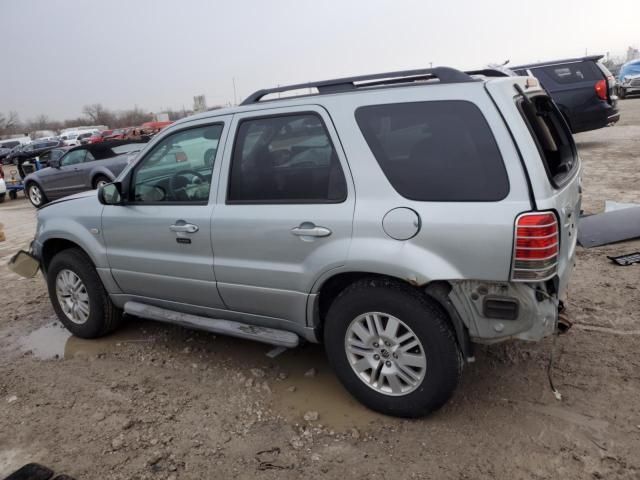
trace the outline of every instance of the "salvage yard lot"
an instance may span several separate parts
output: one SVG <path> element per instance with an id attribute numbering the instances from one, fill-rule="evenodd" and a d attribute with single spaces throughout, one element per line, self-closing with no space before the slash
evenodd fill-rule
<path id="1" fill-rule="evenodd" d="M 563 336 L 536 344 L 517 343 L 477 348 L 477 362 L 466 367 L 461 384 L 450 403 L 429 418 L 411 421 L 388 418 L 368 411 L 346 394 L 330 370 L 320 346 L 308 345 L 270 359 L 268 346 L 132 319 L 116 334 L 93 342 L 68 337 L 55 321 L 42 276 L 23 281 L 5 268 L 9 255 L 33 238 L 36 212 L 23 198 L 0 205 L 0 222 L 5 224 L 7 241 L 0 244 L 0 478 L 31 460 L 81 479 L 318 478 L 527 478 L 640 478 L 640 359 L 637 352 L 640 335 L 640 265 L 619 268 L 605 257 L 640 251 L 640 240 L 586 250 L 578 247 L 578 261 L 569 292 L 568 315 L 575 327 Z M 603 211 L 605 200 L 640 202 L 640 102 L 639 98 L 620 102 L 622 120 L 614 127 L 576 135 L 583 166 L 583 208 L 587 214 Z M 553 379 L 563 398 L 556 400 L 548 384 L 546 368 L 554 349 Z"/>

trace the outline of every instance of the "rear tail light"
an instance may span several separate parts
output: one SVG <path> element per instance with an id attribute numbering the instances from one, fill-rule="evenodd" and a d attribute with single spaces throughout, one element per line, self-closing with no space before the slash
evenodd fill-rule
<path id="1" fill-rule="evenodd" d="M 512 263 L 512 281 L 540 281 L 548 279 L 556 275 L 559 250 L 559 229 L 556 216 L 551 212 L 528 212 L 518 216 L 515 223 L 514 244 Z"/>
<path id="2" fill-rule="evenodd" d="M 606 80 L 600 80 L 596 82 L 595 86 L 595 90 L 598 97 L 603 100 L 607 100 L 607 97 L 608 85 Z"/>

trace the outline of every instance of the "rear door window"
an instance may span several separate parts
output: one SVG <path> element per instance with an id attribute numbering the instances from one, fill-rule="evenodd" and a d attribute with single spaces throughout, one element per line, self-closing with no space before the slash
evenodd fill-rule
<path id="1" fill-rule="evenodd" d="M 539 95 L 526 100 L 521 98 L 519 105 L 520 109 L 538 148 L 550 181 L 555 187 L 559 187 L 572 176 L 578 164 L 576 147 L 569 129 L 560 112 L 551 99 L 545 95 Z"/>
<path id="2" fill-rule="evenodd" d="M 506 197 L 509 191 L 509 181 L 503 160 L 494 137 L 486 120 L 476 105 L 467 101 L 451 100 L 379 105 L 362 107 L 356 111 L 356 119 L 363 135 L 386 177 L 397 192 L 408 199 L 423 201 L 498 201 Z"/>

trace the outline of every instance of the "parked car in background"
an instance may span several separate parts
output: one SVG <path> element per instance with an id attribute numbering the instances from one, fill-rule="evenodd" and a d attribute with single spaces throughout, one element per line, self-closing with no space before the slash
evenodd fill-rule
<path id="1" fill-rule="evenodd" d="M 616 87 L 618 96 L 623 99 L 628 95 L 640 92 L 640 59 L 628 62 L 623 65 L 622 66 L 617 76 L 617 83 Z"/>
<path id="2" fill-rule="evenodd" d="M 416 418 L 445 405 L 457 386 L 466 360 L 473 360 L 473 343 L 492 343 L 514 339 L 536 341 L 555 333 L 575 258 L 581 199 L 579 156 L 571 134 L 557 107 L 535 78 L 474 76 L 446 67 L 338 79 L 257 91 L 236 108 L 214 110 L 184 119 L 162 131 L 114 183 L 49 204 L 38 211 L 38 226 L 30 258 L 45 274 L 53 307 L 62 324 L 76 336 L 92 339 L 111 332 L 121 323 L 123 313 L 292 348 L 303 341 L 324 342 L 328 359 L 345 387 L 369 408 L 391 415 Z M 281 93 L 298 91 L 305 95 L 277 98 Z"/>
<path id="3" fill-rule="evenodd" d="M 125 128 L 119 128 L 121 129 L 116 129 L 112 130 L 110 134 L 105 136 L 103 140 L 120 140 L 124 139 L 127 129 Z"/>
<path id="4" fill-rule="evenodd" d="M 68 132 L 60 135 L 60 139 L 63 141 L 65 146 L 76 146 L 80 144 L 77 139 L 79 133 L 75 132 Z"/>
<path id="5" fill-rule="evenodd" d="M 81 145 L 85 144 L 90 143 L 89 140 L 92 136 L 96 134 L 98 132 L 83 132 L 78 135 L 77 140 Z"/>
<path id="6" fill-rule="evenodd" d="M 63 142 L 59 140 L 55 140 L 51 141 L 35 141 L 17 148 L 6 157 L 9 162 L 16 164 L 18 164 L 28 159 L 35 158 L 44 153 L 54 148 L 63 146 Z"/>
<path id="7" fill-rule="evenodd" d="M 8 148 L 2 147 L 0 145 L 0 163 L 1 163 L 3 159 L 9 155 L 12 150 L 12 148 Z"/>
<path id="8" fill-rule="evenodd" d="M 60 159 L 67 151 L 73 147 L 62 146 L 60 147 L 54 148 L 44 153 L 39 156 L 39 160 L 42 167 L 48 167 L 52 159 L 54 162 Z"/>
<path id="9" fill-rule="evenodd" d="M 113 141 L 83 145 L 62 150 L 62 155 L 56 152 L 57 159 L 52 158 L 48 160 L 48 167 L 26 176 L 24 183 L 27 196 L 34 206 L 39 207 L 50 201 L 68 195 L 96 188 L 114 180 L 138 151 L 142 149 L 145 144 L 141 142 L 136 143 L 128 141 Z"/>
<path id="10" fill-rule="evenodd" d="M 113 131 L 114 130 L 105 130 L 93 134 L 93 135 L 89 137 L 88 142 L 88 143 L 92 144 L 93 143 L 97 143 L 101 142 L 110 137 Z"/>
<path id="11" fill-rule="evenodd" d="M 616 123 L 620 119 L 615 92 L 615 79 L 601 61 L 602 55 L 575 58 L 508 67 L 517 74 L 525 76 L 529 75 L 538 78 L 542 85 L 550 94 L 563 114 L 573 133 L 597 129 Z"/>
<path id="12" fill-rule="evenodd" d="M 7 192 L 7 190 L 4 178 L 4 173 L 1 163 L 0 165 L 0 203 L 4 202 Z"/>

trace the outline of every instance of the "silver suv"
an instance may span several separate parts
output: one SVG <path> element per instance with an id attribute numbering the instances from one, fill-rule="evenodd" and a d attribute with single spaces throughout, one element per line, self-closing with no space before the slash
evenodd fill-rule
<path id="1" fill-rule="evenodd" d="M 46 275 L 51 301 L 62 323 L 75 335 L 89 339 L 109 333 L 121 322 L 123 313 L 292 348 L 302 341 L 324 342 L 330 362 L 345 387 L 366 406 L 386 414 L 409 417 L 425 415 L 444 404 L 453 393 L 465 362 L 473 359 L 473 343 L 491 343 L 509 339 L 538 340 L 554 332 L 574 259 L 577 219 L 580 209 L 580 165 L 572 137 L 559 111 L 534 78 L 492 76 L 492 72 L 466 73 L 449 68 L 433 68 L 311 83 L 255 92 L 237 108 L 215 110 L 187 118 L 162 131 L 111 185 L 55 201 L 39 210 L 37 232 L 30 254 Z M 25 253 L 13 262 L 25 263 Z"/>

